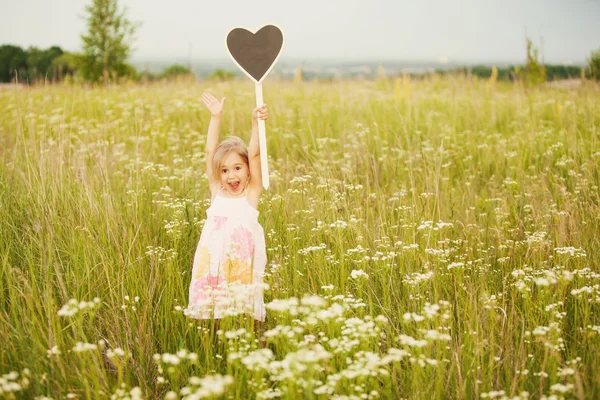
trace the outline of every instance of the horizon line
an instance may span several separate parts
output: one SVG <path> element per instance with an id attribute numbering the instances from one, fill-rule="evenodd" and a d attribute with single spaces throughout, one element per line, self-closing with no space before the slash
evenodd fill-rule
<path id="1" fill-rule="evenodd" d="M 390 58 L 366 57 L 362 58 L 358 57 L 349 58 L 323 57 L 316 56 L 312 57 L 288 56 L 279 60 L 280 64 L 293 62 L 301 64 L 314 62 L 331 63 L 350 63 L 354 64 L 359 63 L 379 63 L 383 65 L 387 63 L 394 64 L 417 64 L 438 65 L 442 67 L 447 66 L 478 65 L 524 65 L 527 60 L 487 60 L 483 59 L 479 60 L 464 60 L 459 59 L 455 60 L 450 59 L 443 63 L 438 60 L 428 59 L 412 59 Z M 224 56 L 208 56 L 201 58 L 197 57 L 177 56 L 130 56 L 130 62 L 164 62 L 185 63 L 231 63 L 231 59 Z M 587 65 L 587 60 L 557 60 L 552 59 L 543 61 L 543 65 L 583 66 Z"/>

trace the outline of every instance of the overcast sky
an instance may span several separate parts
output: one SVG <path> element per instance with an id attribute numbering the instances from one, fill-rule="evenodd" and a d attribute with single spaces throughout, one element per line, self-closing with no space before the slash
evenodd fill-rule
<path id="1" fill-rule="evenodd" d="M 240 26 L 255 30 L 266 24 L 277 24 L 285 35 L 285 46 L 282 58 L 298 58 L 304 60 L 326 59 L 424 61 L 435 61 L 446 59 L 450 62 L 523 62 L 525 35 L 530 36 L 538 46 L 543 41 L 544 61 L 583 63 L 593 50 L 600 49 L 600 0 L 414 0 L 410 1 L 392 0 L 263 0 L 259 1 L 239 0 L 120 0 L 119 5 L 127 7 L 128 19 L 142 23 L 136 35 L 134 59 L 187 59 L 190 51 L 194 60 L 205 58 L 228 58 L 224 43 L 227 32 L 233 27 Z M 0 44 L 15 44 L 23 47 L 36 46 L 42 48 L 57 45 L 68 51 L 81 50 L 80 34 L 86 30 L 84 6 L 92 0 L 0 0 Z"/>

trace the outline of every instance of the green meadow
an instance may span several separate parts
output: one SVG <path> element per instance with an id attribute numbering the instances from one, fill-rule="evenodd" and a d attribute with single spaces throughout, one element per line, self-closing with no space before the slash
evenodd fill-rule
<path id="1" fill-rule="evenodd" d="M 101 88 L 66 85 L 0 88 L 0 398 L 302 399 L 590 399 L 600 397 L 600 190 L 600 88 L 589 81 L 573 87 L 544 86 L 526 89 L 517 84 L 435 75 L 422 80 L 314 82 L 265 81 L 264 98 L 270 110 L 266 126 L 271 187 L 262 194 L 258 207 L 267 242 L 267 321 L 257 330 L 250 316 L 228 316 L 217 325 L 186 316 L 193 257 L 210 201 L 204 151 L 209 114 L 200 98 L 203 91 L 227 98 L 221 126 L 221 139 L 234 134 L 249 142 L 255 88 L 247 81 L 162 83 Z"/>

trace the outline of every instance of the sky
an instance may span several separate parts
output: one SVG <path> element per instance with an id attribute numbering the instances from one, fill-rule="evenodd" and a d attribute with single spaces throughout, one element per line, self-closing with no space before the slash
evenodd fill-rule
<path id="1" fill-rule="evenodd" d="M 281 59 L 320 60 L 419 61 L 460 63 L 523 62 L 525 55 L 525 36 L 529 36 L 542 50 L 545 63 L 583 64 L 593 50 L 600 50 L 600 0 L 412 0 L 305 0 L 301 1 L 273 0 L 250 1 L 246 0 L 119 0 L 120 7 L 126 7 L 128 19 L 142 23 L 135 35 L 133 60 L 196 60 L 229 58 L 225 46 L 225 37 L 230 29 L 241 26 L 254 31 L 266 24 L 275 24 L 284 32 L 285 44 Z M 85 6 L 92 0 L 0 0 L 0 43 L 46 48 L 56 44 L 68 52 L 81 50 L 80 35 L 86 31 Z"/>

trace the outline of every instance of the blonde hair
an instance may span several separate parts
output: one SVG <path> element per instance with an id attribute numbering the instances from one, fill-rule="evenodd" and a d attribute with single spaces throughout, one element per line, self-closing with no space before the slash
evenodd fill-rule
<path id="1" fill-rule="evenodd" d="M 220 179 L 220 171 L 222 167 L 224 160 L 230 152 L 234 151 L 241 157 L 248 166 L 249 163 L 248 150 L 243 140 L 238 137 L 232 136 L 220 143 L 216 149 L 214 154 L 212 163 L 214 176 L 217 180 Z"/>

